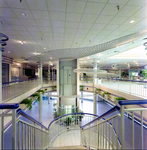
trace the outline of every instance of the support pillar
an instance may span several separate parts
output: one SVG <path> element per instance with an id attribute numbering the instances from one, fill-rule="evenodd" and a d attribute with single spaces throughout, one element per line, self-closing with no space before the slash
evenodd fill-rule
<path id="1" fill-rule="evenodd" d="M 93 114 L 97 114 L 97 106 L 96 95 L 94 94 L 95 92 L 95 88 L 94 87 L 96 83 L 94 82 L 96 82 L 95 77 L 97 77 L 97 74 L 94 74 L 93 77 Z M 95 59 L 93 63 L 93 68 L 96 72 L 97 68 L 97 60 Z"/>
<path id="2" fill-rule="evenodd" d="M 42 72 L 42 62 L 40 58 L 39 63 L 39 74 L 41 87 L 43 87 Z"/>
<path id="3" fill-rule="evenodd" d="M 2 103 L 2 55 L 1 49 L 0 51 L 0 103 Z M 2 116 L 0 119 L 0 140 L 2 140 L 2 133 L 1 135 L 2 131 Z M 0 141 L 0 150 L 2 147 L 2 141 Z M 1 20 L 0 22 L 0 34 L 1 32 Z M 2 110 L 0 108 L 0 114 L 2 114 Z M 2 48 L 1 43 L 0 44 L 0 49 Z M 0 35 L 0 39 L 1 41 L 1 37 Z"/>
<path id="4" fill-rule="evenodd" d="M 42 124 L 42 93 L 40 93 L 40 97 L 39 108 L 39 120 Z"/>

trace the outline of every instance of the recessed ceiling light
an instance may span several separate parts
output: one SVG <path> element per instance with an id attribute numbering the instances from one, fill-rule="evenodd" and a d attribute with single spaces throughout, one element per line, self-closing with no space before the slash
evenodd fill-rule
<path id="1" fill-rule="evenodd" d="M 49 58 L 52 59 L 52 57 Z"/>
<path id="2" fill-rule="evenodd" d="M 20 41 L 21 45 L 22 44 L 26 43 L 24 41 Z"/>
<path id="3" fill-rule="evenodd" d="M 97 60 L 98 63 L 101 61 Z"/>
<path id="4" fill-rule="evenodd" d="M 10 51 L 7 52 L 10 53 Z"/>
<path id="5" fill-rule="evenodd" d="M 130 23 L 134 23 L 136 21 L 132 20 L 131 19 Z"/>
<path id="6" fill-rule="evenodd" d="M 45 47 L 44 49 L 46 49 Z"/>
<path id="7" fill-rule="evenodd" d="M 19 13 L 23 16 L 26 16 L 26 13 L 23 12 Z"/>

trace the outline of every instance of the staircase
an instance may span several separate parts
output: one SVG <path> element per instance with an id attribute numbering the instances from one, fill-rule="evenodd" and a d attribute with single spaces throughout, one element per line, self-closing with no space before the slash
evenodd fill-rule
<path id="1" fill-rule="evenodd" d="M 88 149 L 88 148 L 81 146 L 67 146 L 63 147 L 59 147 L 49 148 L 50 149 L 59 149 L 57 150 L 62 149 Z"/>

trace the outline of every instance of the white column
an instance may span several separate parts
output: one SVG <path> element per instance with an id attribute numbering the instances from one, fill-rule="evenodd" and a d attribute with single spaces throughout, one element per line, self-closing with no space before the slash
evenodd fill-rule
<path id="1" fill-rule="evenodd" d="M 50 74 L 50 63 L 48 66 L 48 74 Z M 48 81 L 50 81 L 50 76 L 52 75 L 48 76 L 48 78 L 49 76 Z"/>
<path id="2" fill-rule="evenodd" d="M 78 72 L 77 72 L 77 95 L 80 95 L 79 88 L 80 82 L 79 84 L 80 80 L 79 82 L 80 73 Z M 79 110 L 81 106 L 80 105 L 80 101 L 78 96 L 77 98 L 77 104 L 78 110 Z M 77 59 L 77 69 L 81 68 L 80 67 L 79 59 Z M 83 100 L 83 94 L 81 92 L 81 103 Z M 82 73 L 81 74 L 82 76 Z"/>
<path id="3" fill-rule="evenodd" d="M 93 114 L 97 114 L 97 106 L 96 95 L 94 94 L 95 90 L 94 86 L 95 86 L 96 83 L 94 82 L 96 81 L 95 78 L 96 76 L 97 78 L 97 74 L 94 74 L 93 77 Z M 93 63 L 93 68 L 96 72 L 97 68 L 97 60 L 95 59 Z"/>
<path id="4" fill-rule="evenodd" d="M 40 93 L 40 97 L 39 108 L 39 120 L 42 124 L 42 93 Z"/>
<path id="5" fill-rule="evenodd" d="M 42 62 L 40 58 L 39 61 L 39 73 L 41 88 L 43 86 L 42 75 Z"/>
<path id="6" fill-rule="evenodd" d="M 2 102 L 2 53 L 0 49 L 0 102 L 1 104 Z M 2 131 L 1 132 L 2 129 L 2 121 L 0 117 L 0 139 L 2 139 L 2 133 L 1 135 Z M 1 150 L 2 143 L 0 140 L 0 148 Z M 0 34 L 1 32 L 1 20 L 0 22 Z M 2 114 L 2 110 L 0 108 L 0 114 Z M 0 42 L 0 48 L 2 47 Z M 0 39 L 1 41 L 1 36 Z"/>
<path id="7" fill-rule="evenodd" d="M 130 75 L 131 77 L 130 72 L 130 67 L 128 70 L 129 81 L 130 79 Z"/>
<path id="8" fill-rule="evenodd" d="M 59 61 L 57 61 L 56 64 L 57 76 L 56 80 L 57 88 L 57 95 L 59 95 Z M 57 97 L 57 110 L 59 106 L 59 97 Z"/>

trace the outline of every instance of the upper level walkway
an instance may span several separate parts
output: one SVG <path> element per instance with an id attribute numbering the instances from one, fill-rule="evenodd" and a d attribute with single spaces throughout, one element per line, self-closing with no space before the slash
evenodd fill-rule
<path id="1" fill-rule="evenodd" d="M 2 87 L 2 99 L 3 103 L 18 103 L 22 101 L 24 99 L 28 97 L 34 93 L 41 88 L 40 79 L 38 78 L 35 79 L 27 80 L 16 82 L 12 82 L 4 83 Z M 52 86 L 55 85 L 56 85 L 56 81 L 49 81 L 45 79 L 43 81 L 43 87 L 48 87 L 51 92 L 52 90 Z"/>

